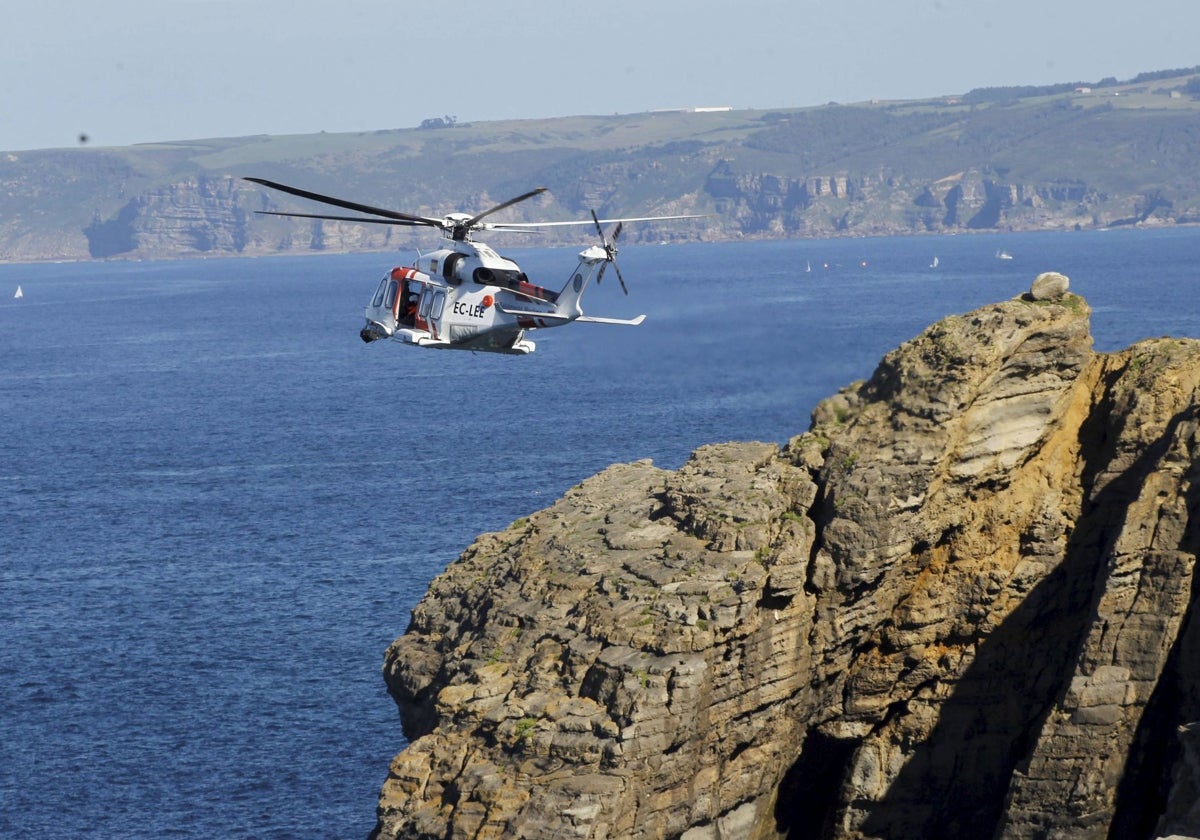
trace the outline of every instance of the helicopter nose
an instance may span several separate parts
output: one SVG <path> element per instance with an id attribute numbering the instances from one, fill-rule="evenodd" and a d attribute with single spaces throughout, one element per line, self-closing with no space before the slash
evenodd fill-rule
<path id="1" fill-rule="evenodd" d="M 366 325 L 360 330 L 359 336 L 364 343 L 369 343 L 389 337 L 387 334 L 380 325 L 372 321 L 368 321 Z"/>

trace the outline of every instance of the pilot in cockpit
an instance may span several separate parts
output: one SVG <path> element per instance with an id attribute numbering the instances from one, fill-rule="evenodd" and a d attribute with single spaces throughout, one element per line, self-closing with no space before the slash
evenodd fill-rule
<path id="1" fill-rule="evenodd" d="M 420 297 L 420 286 L 412 287 L 405 281 L 402 288 L 402 297 L 400 309 L 400 322 L 411 327 L 414 323 Z"/>

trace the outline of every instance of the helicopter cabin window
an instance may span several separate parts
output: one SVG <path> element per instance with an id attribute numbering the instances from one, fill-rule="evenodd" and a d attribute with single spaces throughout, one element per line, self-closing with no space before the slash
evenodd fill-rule
<path id="1" fill-rule="evenodd" d="M 394 306 L 399 287 L 397 280 L 389 280 L 386 292 L 384 303 L 388 309 L 392 309 Z"/>
<path id="2" fill-rule="evenodd" d="M 381 306 L 390 281 L 390 277 L 386 276 L 381 281 L 373 300 L 371 306 L 376 308 Z"/>
<path id="3" fill-rule="evenodd" d="M 442 290 L 435 291 L 431 288 L 426 288 L 420 299 L 419 308 L 419 318 L 425 321 L 436 321 L 441 318 L 446 300 L 446 293 Z"/>

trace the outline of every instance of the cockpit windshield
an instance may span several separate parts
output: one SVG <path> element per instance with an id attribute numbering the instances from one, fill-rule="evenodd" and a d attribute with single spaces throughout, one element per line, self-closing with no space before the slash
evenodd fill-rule
<path id="1" fill-rule="evenodd" d="M 370 306 L 377 308 L 382 305 L 390 280 L 390 275 L 385 275 L 382 279 Z"/>

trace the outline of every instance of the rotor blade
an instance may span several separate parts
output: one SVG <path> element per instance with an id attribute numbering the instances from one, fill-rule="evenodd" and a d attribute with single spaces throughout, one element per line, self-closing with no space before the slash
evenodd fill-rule
<path id="1" fill-rule="evenodd" d="M 623 221 L 618 221 L 615 229 L 610 241 L 610 243 L 614 246 L 621 233 L 623 229 Z"/>
<path id="2" fill-rule="evenodd" d="M 545 192 L 549 188 L 540 187 L 504 202 L 478 214 L 462 224 L 467 227 L 472 227 L 483 218 L 496 212 Z"/>
<path id="3" fill-rule="evenodd" d="M 439 220 L 405 214 L 399 212 L 348 201 L 304 190 L 264 179 L 246 176 L 245 180 L 303 198 L 368 214 L 401 221 L 405 221 L 415 225 L 442 227 L 443 222 Z"/>
<path id="4" fill-rule="evenodd" d="M 494 231 L 523 234 L 528 235 L 538 235 L 543 232 L 535 229 L 523 227 L 518 227 L 505 224 L 496 224 L 486 223 L 478 227 L 487 231 Z"/>
<path id="5" fill-rule="evenodd" d="M 613 259 L 612 263 L 616 272 L 620 284 L 625 294 L 628 295 L 628 290 L 618 265 Z"/>
<path id="6" fill-rule="evenodd" d="M 591 210 L 591 214 L 597 234 L 603 243 L 605 240 L 600 222 L 594 210 Z"/>
<path id="7" fill-rule="evenodd" d="M 553 306 L 555 302 L 538 296 L 517 290 L 505 288 L 501 290 L 518 298 L 532 302 Z"/>
<path id="8" fill-rule="evenodd" d="M 505 228 L 534 228 L 604 224 L 623 222 L 636 222 L 704 218 L 713 214 L 692 214 L 688 215 L 680 215 L 600 219 L 561 221 L 517 223 L 504 223 Z"/>
<path id="9" fill-rule="evenodd" d="M 330 220 L 374 224 L 384 224 L 404 226 L 425 226 L 425 223 L 410 220 L 341 216 L 318 214 L 295 213 L 275 211 L 254 211 L 260 215 L 265 215 Z"/>
<path id="10" fill-rule="evenodd" d="M 598 286 L 599 285 L 609 262 L 610 261 L 606 260 L 602 263 L 597 276 L 596 282 Z"/>

